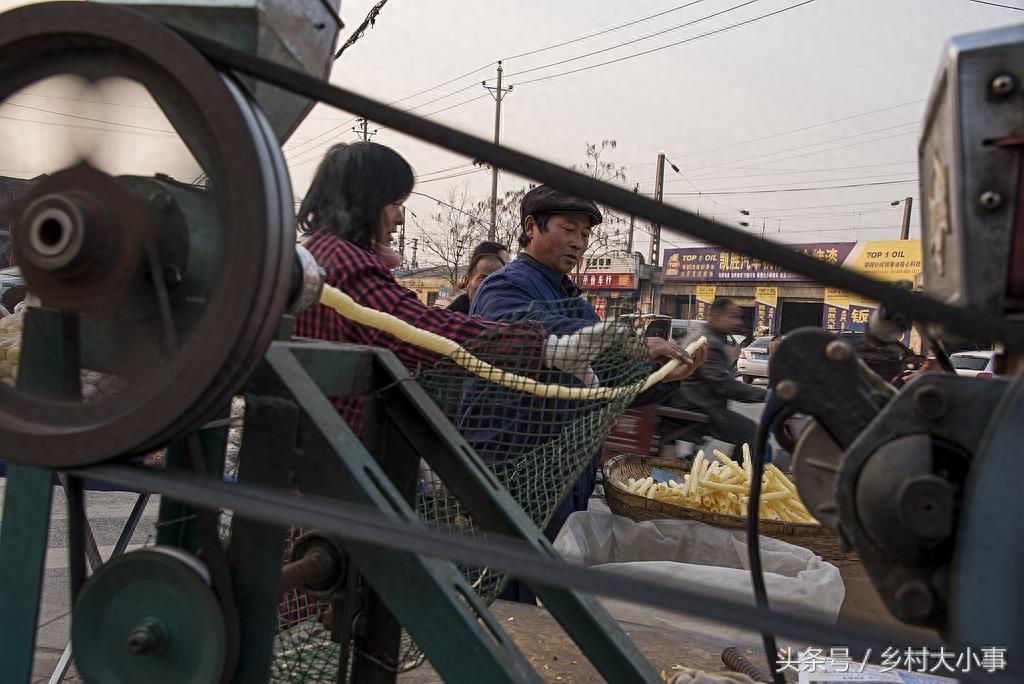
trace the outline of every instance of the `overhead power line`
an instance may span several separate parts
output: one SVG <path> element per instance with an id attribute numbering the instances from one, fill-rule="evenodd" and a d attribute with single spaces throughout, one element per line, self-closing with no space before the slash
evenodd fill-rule
<path id="1" fill-rule="evenodd" d="M 878 109 L 847 116 L 836 119 L 800 127 L 728 144 L 687 153 L 684 155 L 687 157 L 730 148 L 796 133 L 847 121 L 911 105 L 926 102 L 922 98 Z"/>
<path id="2" fill-rule="evenodd" d="M 755 3 L 762 0 L 746 0 L 745 2 L 717 12 L 643 36 L 587 53 L 547 64 L 522 70 L 508 74 L 509 78 L 576 61 L 607 52 L 684 28 L 688 27 Z"/>
<path id="3" fill-rule="evenodd" d="M 514 85 L 518 87 L 578 73 L 624 61 L 688 43 L 756 22 L 810 4 L 816 0 L 804 0 L 804 1 L 784 8 L 696 36 L 655 48 L 599 63 L 571 70 L 516 83 Z"/>
<path id="4" fill-rule="evenodd" d="M 970 2 L 1002 8 L 1007 9 L 1019 11 L 1024 11 L 1024 8 L 992 2 L 985 0 L 969 0 Z"/>
<path id="5" fill-rule="evenodd" d="M 809 187 L 780 188 L 761 190 L 746 190 L 714 191 L 700 193 L 704 196 L 760 194 L 837 189 L 861 187 L 893 185 L 897 184 L 914 183 L 918 183 L 918 178 L 909 178 L 911 179 L 872 182 L 852 184 Z M 698 193 L 665 193 L 666 196 L 697 196 Z"/>
<path id="6" fill-rule="evenodd" d="M 176 132 L 172 130 L 142 126 L 97 118 L 77 115 L 48 109 L 20 104 L 8 101 L 4 101 L 3 105 L 60 116 L 76 119 L 140 130 L 172 135 Z"/>
<path id="7" fill-rule="evenodd" d="M 558 43 L 503 58 L 503 61 L 506 61 L 551 50 L 560 47 L 572 44 L 644 22 L 703 2 L 705 0 L 694 0 L 694 1 L 668 9 L 658 13 L 625 23 L 621 24 L 596 32 Z"/>

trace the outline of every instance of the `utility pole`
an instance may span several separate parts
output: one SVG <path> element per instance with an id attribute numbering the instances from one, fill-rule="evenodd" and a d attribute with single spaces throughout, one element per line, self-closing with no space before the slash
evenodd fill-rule
<path id="1" fill-rule="evenodd" d="M 632 255 L 633 251 L 635 220 L 635 215 L 630 215 L 630 221 L 627 242 L 627 254 Z M 638 193 L 639 187 L 637 182 L 634 187 L 634 193 Z"/>
<path id="2" fill-rule="evenodd" d="M 352 131 L 358 135 L 363 142 L 369 142 L 373 135 L 378 133 L 377 129 L 370 131 L 368 128 L 368 119 L 361 117 L 357 119 L 358 125 L 352 128 Z"/>
<path id="3" fill-rule="evenodd" d="M 912 210 L 913 198 L 908 196 L 903 200 L 904 208 L 901 229 L 900 239 L 905 240 L 909 239 L 909 233 Z"/>
<path id="4" fill-rule="evenodd" d="M 418 268 L 417 256 L 418 242 L 418 238 L 412 238 L 412 255 L 411 268 L 414 269 Z"/>
<path id="5" fill-rule="evenodd" d="M 513 86 L 502 88 L 502 80 L 503 68 L 500 59 L 497 66 L 497 78 L 495 87 L 487 86 L 486 80 L 482 82 L 483 87 L 490 92 L 495 101 L 494 145 L 498 145 L 500 140 L 501 103 L 506 93 L 513 91 Z M 490 215 L 490 224 L 488 232 L 488 240 L 496 240 L 496 212 L 498 181 L 498 167 L 492 164 L 492 181 Z"/>
<path id="6" fill-rule="evenodd" d="M 657 202 L 663 201 L 663 193 L 665 162 L 665 153 L 659 153 L 657 160 L 654 197 Z M 660 248 L 661 224 L 654 224 L 652 227 L 652 236 L 649 254 L 649 263 L 653 266 L 657 266 L 660 259 Z"/>
<path id="7" fill-rule="evenodd" d="M 399 237 L 398 253 L 401 256 L 403 268 L 405 264 L 405 224 L 404 220 L 405 212 L 405 208 L 403 205 L 403 222 L 400 228 Z"/>

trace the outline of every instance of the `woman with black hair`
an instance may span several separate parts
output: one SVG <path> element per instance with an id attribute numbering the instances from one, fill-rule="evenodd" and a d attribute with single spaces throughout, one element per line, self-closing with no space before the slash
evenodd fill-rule
<path id="1" fill-rule="evenodd" d="M 536 357 L 538 370 L 546 348 L 547 335 L 538 323 L 502 324 L 422 304 L 413 292 L 397 283 L 391 272 L 397 255 L 390 247 L 391 238 L 402 222 L 402 206 L 414 187 L 414 172 L 404 158 L 388 147 L 370 142 L 334 145 L 325 156 L 300 207 L 298 219 L 301 231 L 308 236 L 304 244 L 327 274 L 326 282 L 348 294 L 359 304 L 394 315 L 408 323 L 460 343 L 476 340 L 490 330 L 486 343 L 475 346 L 473 352 L 483 356 Z M 354 343 L 390 349 L 409 370 L 438 362 L 437 354 L 402 342 L 390 334 L 349 321 L 322 304 L 297 316 L 293 332 L 298 336 Z M 337 401 L 336 406 L 358 435 L 362 429 L 362 401 L 346 399 Z"/>
<path id="2" fill-rule="evenodd" d="M 459 289 L 463 291 L 445 307 L 449 310 L 469 314 L 471 302 L 476 290 L 485 278 L 501 268 L 511 260 L 511 255 L 505 245 L 491 241 L 486 241 L 479 244 L 474 250 L 465 276 L 459 284 Z"/>

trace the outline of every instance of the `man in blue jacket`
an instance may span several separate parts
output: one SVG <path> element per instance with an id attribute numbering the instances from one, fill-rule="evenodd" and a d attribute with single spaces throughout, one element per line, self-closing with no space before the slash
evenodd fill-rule
<path id="1" fill-rule="evenodd" d="M 480 286 L 472 303 L 470 313 L 491 320 L 535 320 L 542 324 L 549 335 L 567 335 L 601 321 L 596 312 L 567 274 L 576 268 L 587 248 L 592 227 L 602 222 L 602 214 L 593 202 L 577 198 L 542 184 L 526 194 L 521 203 L 520 253 L 516 259 L 488 277 Z M 647 338 L 648 354 L 652 362 L 663 362 L 675 357 L 683 363 L 663 382 L 637 397 L 632 405 L 643 405 L 662 402 L 678 388 L 680 380 L 690 375 L 704 358 L 703 351 L 693 360 L 677 343 L 659 338 Z M 595 456 L 549 523 L 545 531 L 547 538 L 553 539 L 570 513 L 576 510 L 585 510 L 596 481 L 597 461 Z M 579 385 L 581 380 L 561 373 L 561 378 L 546 381 Z M 520 591 L 519 598 L 530 598 Z"/>

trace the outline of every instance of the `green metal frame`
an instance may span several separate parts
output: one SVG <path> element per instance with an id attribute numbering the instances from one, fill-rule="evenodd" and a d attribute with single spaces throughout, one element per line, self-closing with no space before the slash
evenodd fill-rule
<path id="1" fill-rule="evenodd" d="M 408 525 L 424 525 L 415 509 L 419 460 L 424 458 L 482 529 L 520 538 L 542 555 L 555 556 L 548 541 L 393 355 L 385 350 L 320 342 L 274 342 L 246 388 L 246 414 L 238 480 L 326 496 L 371 507 L 390 518 Z M 359 611 L 370 628 L 352 631 L 358 646 L 351 667 L 353 682 L 393 682 L 396 672 L 382 665 L 397 656 L 401 626 L 405 627 L 445 681 L 538 682 L 542 680 L 468 584 L 453 562 L 349 543 L 342 548 L 369 588 L 356 604 L 342 605 L 355 597 L 339 595 L 334 610 Z M 8 682 L 29 681 L 49 516 L 53 471 L 11 466 L 0 546 L 0 605 L 3 616 L 0 647 Z M 280 573 L 286 528 L 234 517 L 227 557 L 240 632 L 239 660 L 232 682 L 264 681 L 270 672 L 273 639 L 277 628 Z M 642 654 L 592 596 L 535 585 L 535 593 L 606 679 L 617 682 L 653 682 L 661 680 Z M 166 500 L 162 505 L 159 541 L 194 551 L 203 545 L 193 525 L 165 523 L 189 517 L 193 509 Z M 364 395 L 367 425 L 362 441 L 352 432 L 328 397 Z M 216 428 L 202 433 L 207 468 L 212 472 L 223 466 L 225 430 Z M 38 379 L 50 392 L 64 392 L 60 372 L 51 365 L 47 377 Z M 182 447 L 169 448 L 168 468 L 186 468 Z M 61 359 L 60 348 L 48 344 L 48 351 Z M 31 372 L 24 383 L 37 382 Z"/>

